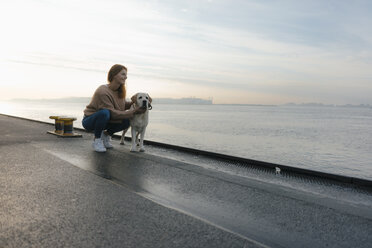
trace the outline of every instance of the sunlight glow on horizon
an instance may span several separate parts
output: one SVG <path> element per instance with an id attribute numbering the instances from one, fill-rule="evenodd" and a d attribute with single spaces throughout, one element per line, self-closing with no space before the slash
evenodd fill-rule
<path id="1" fill-rule="evenodd" d="M 138 91 L 147 91 L 154 97 L 166 97 L 177 98 L 193 96 L 206 99 L 212 97 L 216 103 L 279 104 L 290 102 L 316 102 L 340 104 L 372 104 L 372 71 L 370 67 L 372 60 L 372 37 L 368 29 L 372 21 L 372 5 L 363 1 L 328 3 L 319 0 L 304 4 L 288 1 L 270 2 L 234 0 L 198 1 L 105 1 L 96 0 L 90 1 L 18 0 L 0 4 L 0 27 L 4 34 L 0 49 L 0 100 L 14 98 L 59 98 L 73 96 L 89 97 L 97 86 L 106 83 L 107 71 L 115 62 L 128 66 L 128 93 L 133 94 Z"/>

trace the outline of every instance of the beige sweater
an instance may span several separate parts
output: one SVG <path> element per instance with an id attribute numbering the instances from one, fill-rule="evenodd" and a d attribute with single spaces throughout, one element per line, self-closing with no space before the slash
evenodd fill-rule
<path id="1" fill-rule="evenodd" d="M 86 107 L 84 111 L 84 116 L 89 116 L 102 109 L 108 109 L 111 115 L 110 122 L 119 122 L 126 117 L 123 116 L 124 112 L 125 114 L 124 110 L 128 109 L 130 104 L 126 103 L 124 99 L 120 99 L 117 91 L 114 91 L 109 88 L 108 85 L 102 85 L 98 87 L 93 96 L 90 103 Z"/>

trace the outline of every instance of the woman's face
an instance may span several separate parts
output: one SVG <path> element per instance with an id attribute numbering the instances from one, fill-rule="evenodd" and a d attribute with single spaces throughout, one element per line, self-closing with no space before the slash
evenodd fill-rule
<path id="1" fill-rule="evenodd" d="M 122 84 L 124 85 L 127 78 L 127 71 L 124 69 L 122 69 L 119 73 L 114 76 L 112 82 L 110 84 L 113 90 L 117 90 L 120 86 Z"/>

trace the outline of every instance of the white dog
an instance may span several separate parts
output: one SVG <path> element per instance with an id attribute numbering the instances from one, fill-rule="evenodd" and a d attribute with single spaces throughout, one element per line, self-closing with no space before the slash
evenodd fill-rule
<path id="1" fill-rule="evenodd" d="M 150 96 L 146 93 L 138 93 L 131 97 L 133 104 L 130 109 L 133 109 L 137 107 L 141 107 L 146 109 L 145 113 L 139 114 L 135 114 L 130 120 L 132 143 L 131 152 L 137 151 L 137 146 L 139 146 L 139 152 L 145 152 L 144 145 L 143 145 L 146 128 L 148 124 L 149 120 L 149 112 L 152 108 L 151 104 L 152 100 Z M 127 130 L 124 130 L 122 134 L 121 140 L 120 144 L 124 144 L 124 140 L 125 134 Z M 140 134 L 140 141 L 137 139 Z"/>

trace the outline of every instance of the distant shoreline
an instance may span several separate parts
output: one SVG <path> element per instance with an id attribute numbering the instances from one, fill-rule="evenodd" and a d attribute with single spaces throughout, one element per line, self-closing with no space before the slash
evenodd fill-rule
<path id="1" fill-rule="evenodd" d="M 213 103 L 213 99 L 206 99 L 196 98 L 190 97 L 192 98 L 154 98 L 153 102 L 157 104 L 166 104 L 189 105 L 219 105 L 242 106 L 265 107 L 277 107 L 281 106 L 294 107 L 335 107 L 358 108 L 371 108 L 372 110 L 372 105 L 368 104 L 348 104 L 338 105 L 334 104 L 312 103 L 299 103 L 273 104 L 239 104 L 217 103 Z M 62 102 L 69 103 L 84 103 L 88 104 L 92 97 L 67 97 L 65 98 L 37 99 L 33 99 L 19 98 L 8 100 L 3 100 L 1 101 L 20 102 L 54 102 L 58 103 Z"/>

